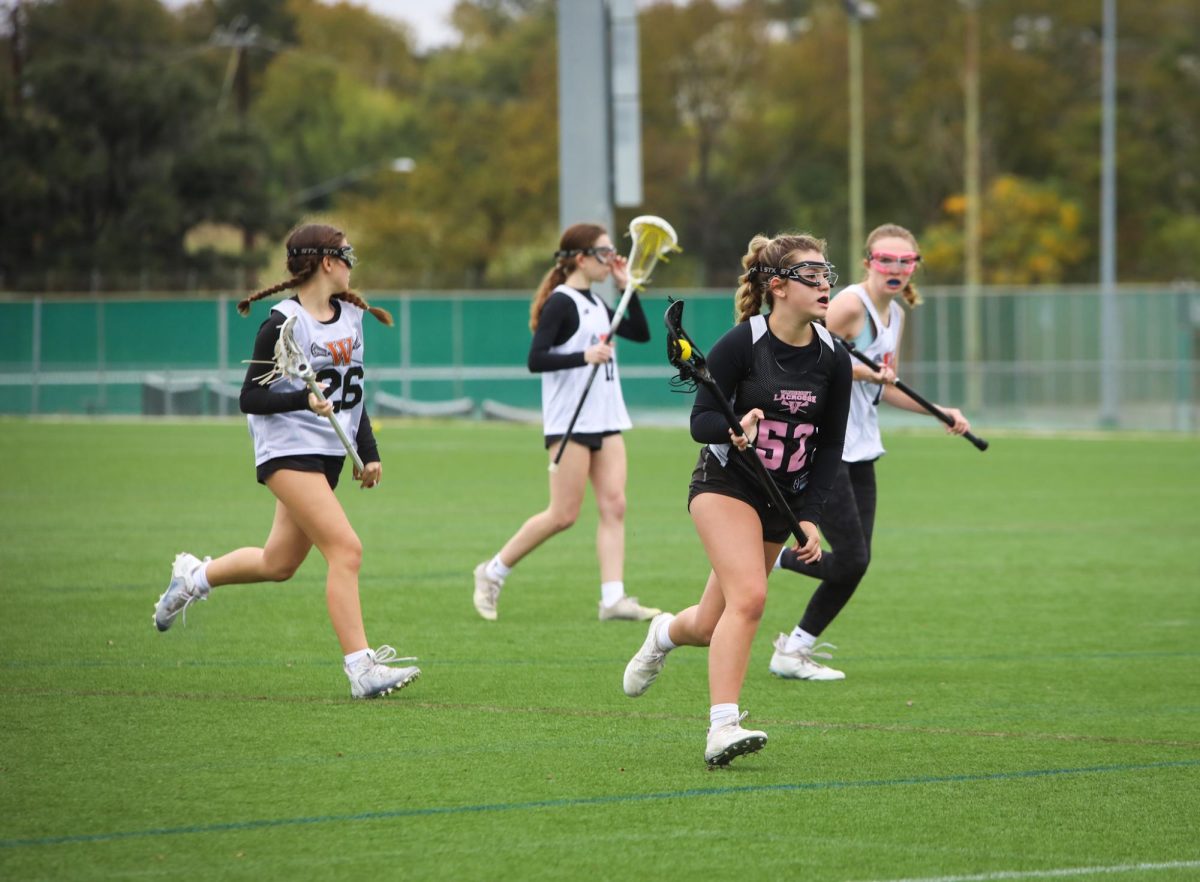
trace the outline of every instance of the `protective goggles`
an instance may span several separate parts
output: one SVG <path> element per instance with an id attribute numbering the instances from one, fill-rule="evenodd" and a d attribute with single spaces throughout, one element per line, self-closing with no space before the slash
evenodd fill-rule
<path id="1" fill-rule="evenodd" d="M 555 260 L 572 257 L 577 255 L 594 256 L 600 263 L 607 264 L 617 250 L 610 246 L 600 246 L 583 249 L 572 249 L 555 251 Z"/>
<path id="2" fill-rule="evenodd" d="M 336 248 L 330 247 L 314 247 L 292 248 L 287 250 L 288 257 L 306 255 L 330 256 L 341 260 L 348 268 L 353 269 L 358 261 L 352 246 L 347 245 Z"/>
<path id="3" fill-rule="evenodd" d="M 887 273 L 897 272 L 905 274 L 909 274 L 915 271 L 921 259 L 920 255 L 915 252 L 896 254 L 881 252 L 868 253 L 869 265 L 877 271 Z"/>
<path id="4" fill-rule="evenodd" d="M 830 263 L 814 261 L 807 261 L 783 268 L 755 265 L 750 267 L 749 272 L 773 276 L 795 280 L 807 286 L 815 288 L 827 284 L 831 287 L 837 283 L 838 276 L 835 271 L 836 267 Z"/>

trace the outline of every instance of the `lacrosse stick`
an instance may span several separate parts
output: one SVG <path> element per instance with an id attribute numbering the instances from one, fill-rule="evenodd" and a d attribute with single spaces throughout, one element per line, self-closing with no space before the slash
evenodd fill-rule
<path id="1" fill-rule="evenodd" d="M 627 264 L 628 282 L 614 313 L 610 328 L 604 340 L 612 339 L 636 290 L 642 290 L 648 281 L 655 265 L 661 258 L 665 263 L 668 252 L 680 251 L 674 229 L 668 222 L 658 216 L 644 215 L 633 219 L 629 226 L 629 233 L 633 241 Z M 591 373 L 549 468 L 551 472 L 556 471 L 600 366 L 593 364 Z"/>
<path id="2" fill-rule="evenodd" d="M 954 426 L 954 419 L 935 405 L 927 400 L 898 379 L 894 379 L 894 384 L 896 388 L 910 397 L 928 412 L 948 426 Z M 882 370 L 881 366 L 863 353 L 852 342 L 833 335 L 838 342 L 845 347 L 850 354 L 873 371 L 878 373 Z M 982 452 L 988 450 L 989 442 L 975 435 L 969 431 L 965 431 L 962 436 Z"/>
<path id="3" fill-rule="evenodd" d="M 320 403 L 326 400 L 322 390 L 316 380 L 316 375 L 294 338 L 294 327 L 298 317 L 294 315 L 287 318 L 280 329 L 279 337 L 275 345 L 273 369 L 255 379 L 262 385 L 267 385 L 285 377 L 302 380 Z M 335 430 L 347 453 L 352 459 L 356 468 L 361 475 L 365 466 L 335 415 L 330 413 L 327 418 Z"/>
<path id="4" fill-rule="evenodd" d="M 707 367 L 706 358 L 682 327 L 682 314 L 685 303 L 681 300 L 672 300 L 663 318 L 667 328 L 667 358 L 679 372 L 679 381 L 686 386 L 702 385 L 718 400 L 729 428 L 738 436 L 745 437 L 745 432 L 729 401 L 711 375 Z M 757 477 L 768 495 L 773 506 L 787 517 L 791 531 L 802 547 L 808 543 L 808 539 L 775 482 L 768 473 L 754 445 L 750 444 L 739 452 L 750 462 Z"/>

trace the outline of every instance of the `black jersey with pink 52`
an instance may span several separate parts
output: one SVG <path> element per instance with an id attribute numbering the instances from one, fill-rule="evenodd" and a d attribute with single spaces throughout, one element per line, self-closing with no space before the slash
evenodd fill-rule
<path id="1" fill-rule="evenodd" d="M 831 491 L 842 452 L 851 386 L 851 368 L 848 354 L 820 326 L 814 325 L 813 341 L 801 347 L 791 346 L 771 335 L 766 318 L 759 315 L 730 329 L 708 352 L 708 366 L 712 376 L 739 416 L 756 407 L 764 412 L 753 445 L 767 471 L 803 520 L 802 514 L 815 514 Z M 728 427 L 718 400 L 706 389 L 700 386 L 691 416 L 692 437 L 703 443 L 720 444 L 729 442 Z M 729 459 L 731 468 L 750 470 L 737 456 Z"/>

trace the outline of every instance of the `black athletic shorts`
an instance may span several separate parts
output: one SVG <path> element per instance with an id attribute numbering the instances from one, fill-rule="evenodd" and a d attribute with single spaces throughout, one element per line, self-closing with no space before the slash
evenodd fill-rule
<path id="1" fill-rule="evenodd" d="M 324 473 L 331 489 L 336 488 L 346 457 L 315 454 L 283 456 L 268 460 L 256 467 L 257 479 L 259 483 L 265 484 L 268 477 L 280 470 Z"/>
<path id="2" fill-rule="evenodd" d="M 571 433 L 570 442 L 576 442 L 585 446 L 594 452 L 601 450 L 604 437 L 621 434 L 617 429 L 598 433 Z M 544 436 L 545 448 L 549 449 L 559 443 L 562 438 L 562 434 Z"/>
<path id="3" fill-rule="evenodd" d="M 745 474 L 743 470 L 732 465 L 722 466 L 719 460 L 709 447 L 705 446 L 701 451 L 689 485 L 688 507 L 696 496 L 705 493 L 713 493 L 737 499 L 752 507 L 757 513 L 762 525 L 764 542 L 786 542 L 791 533 L 789 513 L 782 513 L 769 503 L 766 492 L 754 477 Z M 730 457 L 743 455 L 731 446 Z"/>

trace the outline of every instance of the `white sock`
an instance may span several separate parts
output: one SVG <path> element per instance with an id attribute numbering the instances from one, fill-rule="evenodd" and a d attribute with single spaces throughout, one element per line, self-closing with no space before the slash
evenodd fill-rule
<path id="1" fill-rule="evenodd" d="M 806 632 L 797 625 L 789 636 L 785 645 L 784 651 L 790 653 L 811 649 L 816 643 L 816 637 Z"/>
<path id="2" fill-rule="evenodd" d="M 347 668 L 351 668 L 369 655 L 371 649 L 367 648 L 351 653 L 344 656 L 344 663 Z"/>
<path id="3" fill-rule="evenodd" d="M 782 568 L 782 556 L 787 547 L 786 544 L 781 550 L 774 563 L 772 570 L 777 570 Z"/>
<path id="4" fill-rule="evenodd" d="M 200 591 L 205 592 L 209 591 L 212 587 L 207 578 L 207 568 L 211 561 L 204 561 L 191 572 L 191 579 L 195 587 Z"/>
<path id="5" fill-rule="evenodd" d="M 669 635 L 669 626 L 675 616 L 673 616 L 663 619 L 655 629 L 654 641 L 658 649 L 664 651 L 668 651 L 678 646 L 671 639 Z"/>
<path id="6" fill-rule="evenodd" d="M 502 583 L 511 572 L 512 568 L 504 564 L 497 553 L 488 564 L 486 568 L 486 572 L 488 576 Z"/>
<path id="7" fill-rule="evenodd" d="M 622 599 L 625 595 L 623 581 L 611 581 L 601 583 L 601 599 L 604 606 L 610 607 Z"/>
<path id="8" fill-rule="evenodd" d="M 715 729 L 721 726 L 737 722 L 739 717 L 739 711 L 737 703 L 722 703 L 712 705 L 710 709 L 710 729 Z"/>

